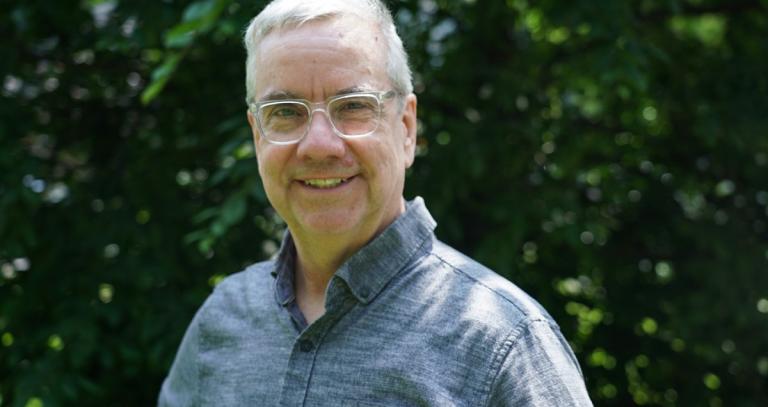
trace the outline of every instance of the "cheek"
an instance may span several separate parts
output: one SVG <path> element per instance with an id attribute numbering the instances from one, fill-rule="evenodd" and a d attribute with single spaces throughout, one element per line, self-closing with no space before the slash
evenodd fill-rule
<path id="1" fill-rule="evenodd" d="M 261 146 L 257 155 L 257 160 L 258 170 L 264 184 L 276 182 L 275 177 L 279 175 L 280 170 L 279 165 L 281 158 L 279 152 L 270 149 L 269 146 Z"/>
<path id="2" fill-rule="evenodd" d="M 386 183 L 395 183 L 399 178 L 404 176 L 404 172 L 406 167 L 405 158 L 403 147 L 394 140 L 387 140 L 386 142 L 382 142 L 372 156 L 376 163 L 379 173 L 379 177 Z M 391 137 L 397 135 L 390 134 Z"/>
<path id="3" fill-rule="evenodd" d="M 405 155 L 404 153 L 405 149 L 404 144 L 404 140 L 400 139 L 398 134 L 392 134 L 393 138 L 387 146 L 390 159 L 390 165 L 394 167 L 398 170 L 404 170 Z"/>
<path id="4" fill-rule="evenodd" d="M 395 144 L 388 140 L 379 140 L 373 147 L 366 150 L 366 159 L 370 162 L 372 162 L 374 167 L 379 169 L 380 172 L 384 172 L 383 176 L 391 176 L 390 172 L 399 165 L 400 159 Z M 392 136 L 391 134 L 387 136 Z"/>

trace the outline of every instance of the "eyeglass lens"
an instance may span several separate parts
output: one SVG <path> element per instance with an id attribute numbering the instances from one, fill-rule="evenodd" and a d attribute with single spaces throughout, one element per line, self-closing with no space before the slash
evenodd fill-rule
<path id="1" fill-rule="evenodd" d="M 358 95 L 332 100 L 327 107 L 327 112 L 331 122 L 338 132 L 346 136 L 356 136 L 365 135 L 375 131 L 378 125 L 380 111 L 378 98 L 372 95 Z M 271 103 L 261 106 L 258 112 L 261 126 L 267 139 L 281 142 L 299 140 L 308 130 L 311 114 L 309 107 L 304 103 L 293 101 Z"/>

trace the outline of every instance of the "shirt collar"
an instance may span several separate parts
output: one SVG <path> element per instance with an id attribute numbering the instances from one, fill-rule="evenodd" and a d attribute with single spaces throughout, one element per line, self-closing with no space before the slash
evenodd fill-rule
<path id="1" fill-rule="evenodd" d="M 286 306 L 295 300 L 294 287 L 294 271 L 296 251 L 292 238 L 288 230 L 286 229 L 281 246 L 276 259 L 276 266 L 271 275 L 276 278 L 275 287 L 275 300 L 282 306 Z"/>
<path id="2" fill-rule="evenodd" d="M 336 276 L 344 280 L 358 301 L 366 304 L 376 297 L 392 278 L 406 265 L 426 242 L 431 242 L 436 224 L 426 207 L 421 197 L 417 197 L 406 203 L 406 211 L 373 240 L 348 259 L 336 272 Z M 276 277 L 275 295 L 277 302 L 283 306 L 295 300 L 293 285 L 294 281 L 295 249 L 290 233 L 286 232 L 276 263 L 276 267 L 272 274 Z"/>

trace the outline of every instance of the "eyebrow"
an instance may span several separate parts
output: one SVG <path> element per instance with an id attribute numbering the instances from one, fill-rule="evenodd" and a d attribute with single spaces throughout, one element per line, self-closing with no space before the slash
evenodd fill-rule
<path id="1" fill-rule="evenodd" d="M 371 91 L 371 89 L 369 88 L 358 86 L 352 86 L 354 87 L 345 88 L 338 91 L 334 96 L 339 96 L 353 93 L 366 92 Z"/>
<path id="2" fill-rule="evenodd" d="M 268 94 L 259 100 L 262 101 L 272 101 L 288 99 L 301 99 L 301 97 L 293 93 L 285 91 L 276 91 Z"/>
<path id="3" fill-rule="evenodd" d="M 303 97 L 297 94 L 293 93 L 289 91 L 275 91 L 266 95 L 259 100 L 263 102 L 276 101 L 290 99 L 304 99 Z M 338 96 L 361 92 L 367 92 L 372 90 L 366 87 L 358 86 L 347 87 L 336 92 L 333 96 Z"/>

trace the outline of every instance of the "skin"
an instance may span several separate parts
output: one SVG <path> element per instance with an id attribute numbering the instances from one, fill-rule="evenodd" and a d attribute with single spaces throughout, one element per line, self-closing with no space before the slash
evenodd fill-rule
<path id="1" fill-rule="evenodd" d="M 315 112 L 308 134 L 299 143 L 291 145 L 274 145 L 261 136 L 253 116 L 248 112 L 261 177 L 267 195 L 272 205 L 285 221 L 294 239 L 298 256 L 295 284 L 297 301 L 308 322 L 312 323 L 324 313 L 325 291 L 331 277 L 343 262 L 370 241 L 404 212 L 403 188 L 406 169 L 413 163 L 416 140 L 416 96 L 406 95 L 402 109 L 397 98 L 384 101 L 381 125 L 373 135 L 358 139 L 343 139 L 335 134 L 326 114 Z M 351 88 L 373 91 L 388 91 L 393 87 L 386 73 L 385 46 L 379 28 L 348 17 L 335 17 L 306 23 L 298 27 L 279 29 L 267 35 L 260 45 L 256 77 L 257 101 L 282 92 L 318 103 Z M 333 188 L 322 189 L 306 185 L 305 180 L 341 178 L 348 180 Z"/>

